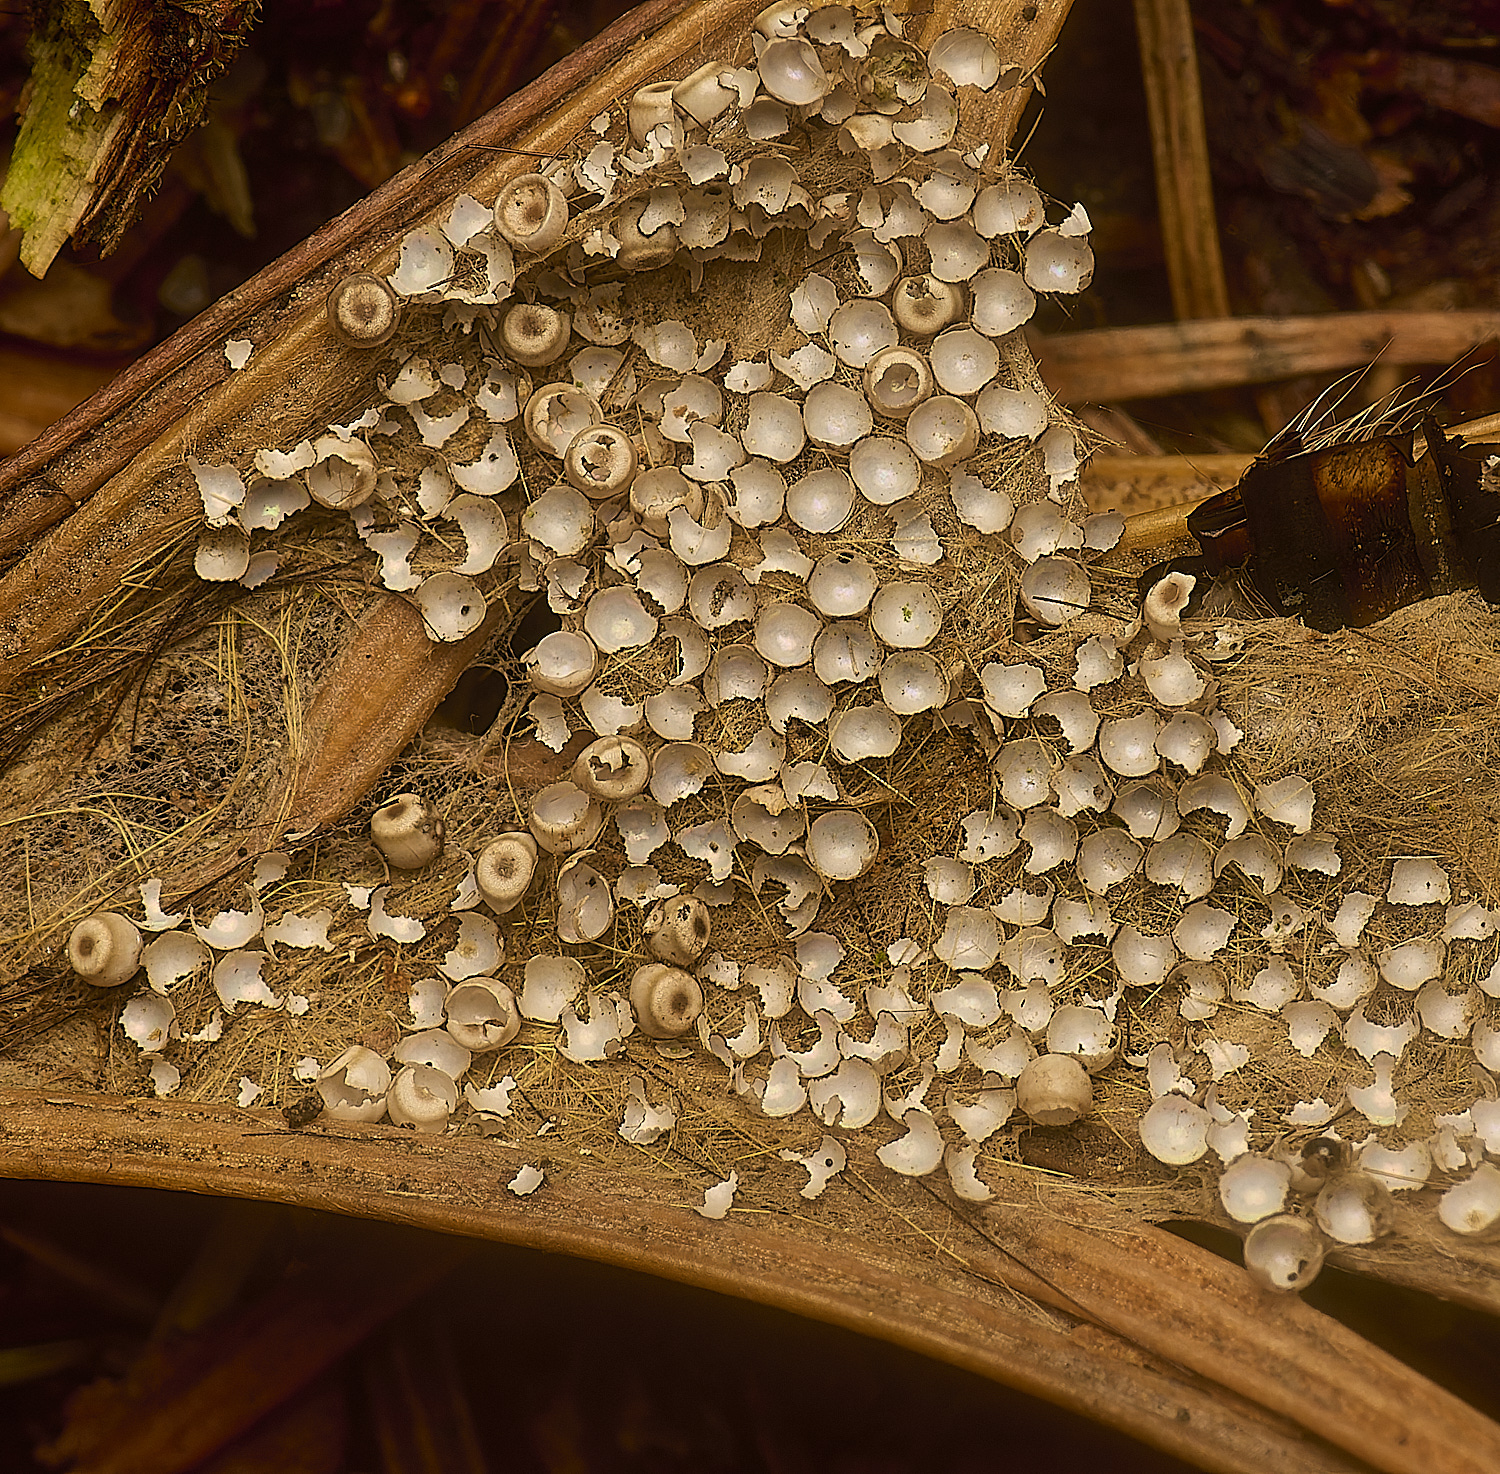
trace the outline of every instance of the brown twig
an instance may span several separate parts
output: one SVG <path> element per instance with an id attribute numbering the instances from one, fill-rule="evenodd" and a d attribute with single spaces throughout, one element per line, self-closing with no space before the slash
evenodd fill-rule
<path id="1" fill-rule="evenodd" d="M 436 1242 L 427 1256 L 397 1258 L 376 1234 L 353 1244 L 341 1237 L 257 1301 L 197 1334 L 164 1344 L 142 1357 L 120 1388 L 91 1399 L 87 1416 L 75 1418 L 62 1434 L 55 1452 L 73 1459 L 75 1474 L 183 1474 L 236 1438 L 313 1381 L 375 1328 L 434 1284 L 462 1256 L 459 1244 Z"/>

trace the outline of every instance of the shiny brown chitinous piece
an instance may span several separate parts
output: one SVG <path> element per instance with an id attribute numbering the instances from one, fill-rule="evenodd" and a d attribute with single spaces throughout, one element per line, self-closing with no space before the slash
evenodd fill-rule
<path id="1" fill-rule="evenodd" d="M 369 273 L 354 273 L 345 277 L 332 289 L 327 300 L 327 315 L 335 335 L 350 346 L 360 348 L 378 347 L 391 339 L 399 327 L 402 305 L 394 291 L 381 279 Z"/>
<path id="2" fill-rule="evenodd" d="M 1474 585 L 1489 602 L 1500 601 L 1500 531 L 1496 522 L 1496 498 L 1485 489 L 1482 447 L 1450 440 L 1430 418 L 1416 430 L 1306 450 L 1295 435 L 1273 442 L 1235 486 L 1195 507 L 1186 522 L 1203 556 L 1159 566 L 1141 577 L 1143 589 L 1174 568 L 1209 575 L 1240 566 L 1277 613 L 1300 618 L 1319 631 L 1367 625 L 1402 607 L 1431 596 Z"/>

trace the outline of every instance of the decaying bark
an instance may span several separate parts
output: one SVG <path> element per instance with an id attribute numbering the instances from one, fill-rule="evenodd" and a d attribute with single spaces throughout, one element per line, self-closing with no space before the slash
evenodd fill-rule
<path id="1" fill-rule="evenodd" d="M 224 70 L 249 35 L 257 9 L 256 0 L 54 0 L 37 6 L 32 50 L 33 68 L 20 132 L 0 197 L 0 206 L 23 231 L 21 262 L 40 278 L 67 240 L 97 243 L 105 254 L 112 250 L 152 193 L 176 145 L 198 125 L 207 106 L 210 82 Z"/>

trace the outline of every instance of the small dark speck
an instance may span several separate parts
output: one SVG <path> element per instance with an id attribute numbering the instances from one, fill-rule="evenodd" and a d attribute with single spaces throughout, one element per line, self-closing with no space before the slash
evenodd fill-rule
<path id="1" fill-rule="evenodd" d="M 1189 1410 L 1185 1407 L 1180 1407 L 1176 1412 L 1175 1417 L 1176 1421 L 1183 1423 L 1187 1423 L 1191 1421 L 1191 1415 Z"/>
<path id="2" fill-rule="evenodd" d="M 1030 24 L 1037 18 L 1038 10 L 1036 6 L 1032 4 L 1027 4 L 1020 10 L 1020 19 L 1023 24 Z"/>

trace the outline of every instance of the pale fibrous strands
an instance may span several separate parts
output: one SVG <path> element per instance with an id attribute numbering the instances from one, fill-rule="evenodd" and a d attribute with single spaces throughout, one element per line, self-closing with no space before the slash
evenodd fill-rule
<path id="1" fill-rule="evenodd" d="M 408 234 L 382 273 L 345 278 L 328 298 L 329 329 L 368 366 L 369 396 L 343 422 L 236 463 L 190 460 L 205 514 L 193 558 L 204 579 L 254 587 L 310 537 L 362 544 L 367 577 L 415 606 L 435 644 L 458 642 L 527 600 L 553 619 L 520 655 L 524 728 L 560 761 L 532 788 L 406 792 L 363 811 L 372 844 L 316 907 L 240 902 L 210 917 L 97 914 L 79 922 L 68 954 L 79 977 L 107 986 L 146 973 L 121 1022 L 161 1088 L 175 1088 L 173 1056 L 260 1009 L 293 1023 L 323 1007 L 295 979 L 351 937 L 417 958 L 403 1037 L 374 1048 L 348 1037 L 305 1071 L 333 1120 L 398 1122 L 427 1133 L 511 1119 L 516 1080 L 547 1070 L 620 1083 L 611 1144 L 643 1149 L 684 1122 L 623 1056 L 681 1070 L 798 1149 L 785 1158 L 834 1192 L 845 1139 L 864 1133 L 894 1173 L 947 1173 L 956 1193 L 983 1202 L 1020 1129 L 1084 1130 L 1093 1116 L 1176 1172 L 1214 1176 L 1225 1220 L 1248 1229 L 1246 1268 L 1262 1286 L 1296 1290 L 1315 1276 L 1326 1242 L 1366 1243 L 1391 1230 L 1393 1196 L 1429 1194 L 1452 1233 L 1490 1231 L 1500 1115 L 1482 1083 L 1441 1110 L 1413 1108 L 1407 1062 L 1435 1039 L 1500 1072 L 1496 915 L 1434 856 L 1383 856 L 1358 868 L 1323 792 L 1286 759 L 1253 768 L 1240 745 L 1252 728 L 1184 580 L 1161 582 L 1138 609 L 1118 518 L 1085 518 L 1076 481 L 1090 447 L 1046 395 L 1019 336 L 1042 295 L 1083 291 L 1094 269 L 1086 211 L 1057 206 L 965 123 L 966 109 L 1008 74 L 999 46 L 966 28 L 919 48 L 895 18 L 777 5 L 739 52 L 622 98 L 570 155 L 535 161 L 488 199 L 461 194 Z M 1358 1149 L 1321 1181 L 1288 1147 L 1331 1130 Z M 744 1165 L 696 1183 L 713 1218 L 754 1188 Z M 1295 1080 L 1274 1104 L 1254 1103 L 1253 1076 Z M 213 1018 L 186 1018 L 194 988 L 215 999 Z"/>

